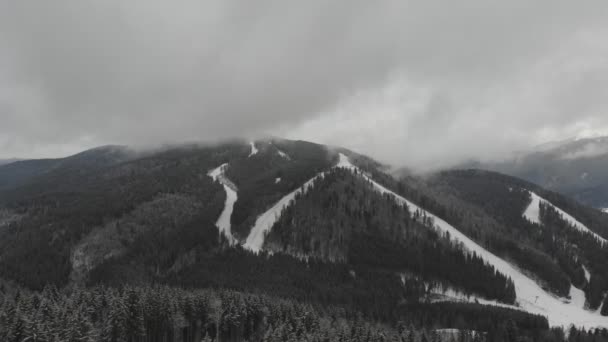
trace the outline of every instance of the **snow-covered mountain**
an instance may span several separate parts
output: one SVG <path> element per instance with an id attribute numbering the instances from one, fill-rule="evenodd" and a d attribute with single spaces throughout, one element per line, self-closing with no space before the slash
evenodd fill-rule
<path id="1" fill-rule="evenodd" d="M 251 142 L 235 141 L 212 146 L 182 145 L 138 156 L 121 149 L 97 149 L 60 161 L 37 161 L 21 167 L 35 172 L 19 173 L 13 164 L 0 167 L 0 213 L 0 278 L 37 290 L 50 283 L 60 287 L 78 284 L 176 283 L 182 286 L 210 286 L 279 293 L 298 298 L 323 298 L 324 304 L 383 303 L 398 311 L 404 305 L 411 310 L 450 303 L 466 304 L 483 311 L 512 310 L 543 316 L 551 326 L 608 327 L 608 306 L 604 306 L 608 285 L 608 252 L 605 247 L 608 234 L 608 216 L 558 194 L 519 179 L 485 171 L 447 171 L 423 179 L 410 175 L 398 180 L 383 172 L 384 167 L 370 158 L 348 150 L 299 141 L 268 139 Z M 359 305 L 356 310 L 376 312 L 372 304 Z M 332 286 L 346 286 L 339 295 L 328 291 Z M 21 175 L 18 182 L 9 182 L 16 173 Z"/>

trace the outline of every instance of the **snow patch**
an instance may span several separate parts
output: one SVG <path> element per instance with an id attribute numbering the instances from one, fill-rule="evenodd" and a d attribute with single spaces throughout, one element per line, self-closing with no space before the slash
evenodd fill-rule
<path id="1" fill-rule="evenodd" d="M 582 267 L 584 272 L 585 278 L 589 284 L 590 281 L 590 277 L 591 275 L 588 269 L 583 265 Z"/>
<path id="2" fill-rule="evenodd" d="M 256 147 L 254 142 L 250 142 L 251 151 L 248 157 L 250 157 L 257 154 L 259 152 L 257 148 Z"/>
<path id="3" fill-rule="evenodd" d="M 540 208 L 541 198 L 534 193 L 533 192 L 529 192 L 532 198 L 531 202 L 528 206 L 524 212 L 523 216 L 531 222 L 537 224 L 541 225 L 540 216 Z"/>
<path id="4" fill-rule="evenodd" d="M 277 184 L 281 182 L 281 178 L 279 177 L 278 176 L 275 180 L 275 184 Z"/>
<path id="5" fill-rule="evenodd" d="M 227 164 L 222 164 L 221 166 L 208 172 L 208 176 L 212 177 L 213 181 L 218 181 L 222 184 L 226 194 L 226 198 L 223 211 L 216 222 L 216 225 L 220 231 L 228 240 L 230 244 L 236 243 L 236 240 L 231 233 L 231 216 L 233 211 L 234 205 L 238 198 L 236 188 L 233 183 L 228 180 L 224 175 Z"/>
<path id="6" fill-rule="evenodd" d="M 582 232 L 591 234 L 592 235 L 603 244 L 608 241 L 599 235 L 592 231 L 586 226 L 564 211 L 557 207 L 547 200 L 541 197 L 532 191 L 528 191 L 532 198 L 531 202 L 522 215 L 531 222 L 534 223 L 541 224 L 540 217 L 540 203 L 544 204 L 549 205 L 561 215 L 563 219 L 571 225 L 576 229 Z"/>
<path id="7" fill-rule="evenodd" d="M 585 307 L 586 297 L 585 292 L 571 285 L 570 292 L 569 291 L 570 300 L 570 304 L 571 304 L 579 308 L 584 309 Z"/>
<path id="8" fill-rule="evenodd" d="M 492 300 L 488 300 L 484 298 L 477 296 L 473 294 L 467 294 L 461 291 L 449 287 L 447 288 L 434 288 L 429 291 L 430 295 L 430 301 L 435 303 L 438 302 L 456 302 L 473 303 L 477 303 L 485 305 L 491 305 L 504 307 L 509 308 L 513 308 L 513 306 L 496 301 Z"/>
<path id="9" fill-rule="evenodd" d="M 219 176 L 223 174 L 228 164 L 226 162 L 218 167 L 212 170 L 207 173 L 208 176 L 212 177 L 213 180 L 216 181 L 218 180 Z"/>
<path id="10" fill-rule="evenodd" d="M 604 295 L 600 305 L 596 311 L 595 312 L 596 314 L 600 314 L 603 308 L 606 297 L 606 295 Z"/>
<path id="11" fill-rule="evenodd" d="M 444 328 L 440 329 L 435 329 L 434 331 L 439 337 L 440 341 L 454 341 L 458 340 L 461 336 L 461 334 L 469 335 L 470 337 L 474 338 L 478 336 L 484 336 L 488 333 L 484 332 L 480 332 L 475 330 L 464 330 L 452 328 Z M 471 339 L 466 339 L 469 340 Z"/>
<path id="12" fill-rule="evenodd" d="M 283 158 L 288 159 L 286 160 L 291 160 L 290 156 L 284 152 L 280 150 L 277 147 L 277 153 Z"/>
<path id="13" fill-rule="evenodd" d="M 608 328 L 608 318 L 585 310 L 576 303 L 559 298 L 546 292 L 533 280 L 525 275 L 509 263 L 493 254 L 469 238 L 447 222 L 425 210 L 392 191 L 379 184 L 361 172 L 362 177 L 369 181 L 379 193 L 393 195 L 395 200 L 403 205 L 407 205 L 411 212 L 418 211 L 433 219 L 435 228 L 444 233 L 449 233 L 451 238 L 461 243 L 468 250 L 475 253 L 485 261 L 492 265 L 501 273 L 512 279 L 515 285 L 518 307 L 528 312 L 546 316 L 551 326 L 561 326 L 566 327 L 573 324 L 579 327 L 591 328 L 600 327 Z M 353 170 L 358 170 L 348 159 L 345 155 L 340 154 L 340 161 L 337 166 Z"/>

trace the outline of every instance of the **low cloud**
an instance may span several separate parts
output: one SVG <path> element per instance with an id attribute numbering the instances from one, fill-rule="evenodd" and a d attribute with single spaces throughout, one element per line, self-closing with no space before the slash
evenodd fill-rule
<path id="1" fill-rule="evenodd" d="M 184 1 L 177 4 L 163 1 L 59 0 L 50 2 L 7 1 L 0 4 L 0 157 L 35 157 L 61 155 L 107 143 L 139 145 L 271 135 L 293 137 L 354 148 L 387 162 L 423 169 L 445 166 L 467 158 L 496 158 L 510 151 L 591 130 L 605 132 L 608 127 L 608 63 L 607 2 L 529 1 L 490 2 L 479 0 L 456 3 L 433 1 L 308 1 L 295 4 L 282 1 Z"/>
<path id="2" fill-rule="evenodd" d="M 561 156 L 561 159 L 569 160 L 583 158 L 591 158 L 600 156 L 608 154 L 608 144 L 602 143 L 591 142 L 586 144 L 579 149 L 575 151 L 568 152 Z"/>

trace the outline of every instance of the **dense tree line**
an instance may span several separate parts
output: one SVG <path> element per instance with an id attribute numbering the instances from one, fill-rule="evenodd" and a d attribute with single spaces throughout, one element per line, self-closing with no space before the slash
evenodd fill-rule
<path id="1" fill-rule="evenodd" d="M 474 305 L 452 304 L 414 306 L 403 307 L 401 316 L 394 322 L 380 322 L 367 319 L 356 311 L 334 306 L 318 306 L 269 296 L 222 290 L 201 289 L 193 290 L 156 286 L 152 287 L 125 287 L 118 289 L 98 287 L 88 289 L 58 290 L 49 286 L 39 293 L 21 292 L 0 294 L 0 340 L 10 342 L 35 341 L 55 342 L 90 341 L 132 342 L 265 341 L 403 341 L 422 342 L 449 341 L 455 338 L 443 339 L 437 327 L 450 327 L 462 330 L 455 336 L 461 341 L 565 341 L 563 331 L 549 330 L 543 318 L 508 309 L 479 307 Z M 590 333 L 573 329 L 570 334 L 574 341 L 606 341 L 606 331 Z M 477 326 L 478 330 L 469 328 L 470 324 Z"/>

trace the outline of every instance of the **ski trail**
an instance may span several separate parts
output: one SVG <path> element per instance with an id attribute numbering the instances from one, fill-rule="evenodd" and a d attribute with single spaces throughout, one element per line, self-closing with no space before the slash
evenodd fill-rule
<path id="1" fill-rule="evenodd" d="M 540 203 L 543 203 L 549 205 L 561 215 L 563 219 L 571 225 L 576 229 L 584 233 L 588 233 L 594 236 L 603 246 L 608 240 L 607 240 L 589 229 L 589 228 L 564 211 L 557 207 L 547 200 L 541 197 L 532 191 L 528 191 L 532 198 L 531 202 L 528 206 L 524 212 L 523 216 L 531 222 L 539 224 L 542 224 L 540 220 Z"/>
<path id="2" fill-rule="evenodd" d="M 304 185 L 288 194 L 283 197 L 274 205 L 257 218 L 255 223 L 250 232 L 243 247 L 253 252 L 258 253 L 262 249 L 266 235 L 275 223 L 280 217 L 281 213 L 291 202 L 298 194 L 306 192 L 315 180 L 325 175 L 325 172 L 321 172 L 306 182 Z M 275 178 L 275 184 L 281 182 L 280 178 Z M 340 167 L 340 162 L 339 164 L 333 167 Z"/>
<path id="3" fill-rule="evenodd" d="M 533 280 L 522 273 L 513 266 L 485 249 L 469 238 L 447 222 L 418 206 L 376 182 L 363 172 L 358 172 L 363 178 L 370 182 L 377 191 L 383 194 L 390 194 L 400 203 L 408 206 L 411 212 L 419 212 L 433 219 L 436 229 L 444 233 L 449 233 L 451 239 L 458 241 L 468 250 L 475 253 L 497 269 L 496 270 L 512 279 L 515 285 L 519 308 L 528 312 L 546 316 L 551 326 L 561 326 L 566 327 L 573 324 L 579 327 L 591 328 L 600 327 L 608 328 L 608 318 L 585 310 L 580 306 L 580 298 L 577 298 L 578 302 L 569 301 L 552 295 L 546 292 Z M 353 170 L 359 170 L 348 159 L 345 155 L 341 154 L 338 166 Z M 579 296 L 580 293 L 573 293 Z"/>
<path id="4" fill-rule="evenodd" d="M 463 245 L 468 251 L 473 252 L 490 264 L 494 266 L 497 271 L 512 279 L 515 286 L 518 306 L 500 305 L 541 315 L 547 317 L 551 326 L 559 326 L 566 327 L 573 323 L 576 327 L 593 328 L 599 327 L 608 328 L 608 317 L 603 317 L 597 312 L 591 312 L 583 309 L 584 301 L 584 294 L 576 288 L 571 289 L 571 299 L 559 298 L 546 292 L 533 280 L 525 275 L 509 263 L 486 250 L 450 224 L 376 182 L 370 177 L 353 165 L 345 155 L 340 154 L 339 163 L 334 167 L 340 167 L 355 171 L 362 177 L 371 183 L 375 190 L 383 194 L 391 194 L 400 204 L 408 206 L 411 212 L 419 212 L 432 219 L 437 230 L 444 233 L 449 233 L 450 238 Z M 284 197 L 271 208 L 259 216 L 244 245 L 245 248 L 257 253 L 262 249 L 265 236 L 280 216 L 282 210 L 290 204 L 297 194 L 307 191 L 315 180 L 324 176 L 325 172 L 317 175 L 308 181 L 301 187 Z"/>
<path id="5" fill-rule="evenodd" d="M 254 142 L 250 142 L 251 151 L 248 157 L 252 157 L 252 156 L 257 154 L 259 152 L 257 148 L 256 147 Z"/>
<path id="6" fill-rule="evenodd" d="M 523 216 L 531 222 L 537 224 L 541 225 L 540 216 L 540 208 L 541 198 L 535 194 L 531 192 L 529 192 L 531 196 L 531 202 L 525 210 Z"/>
<path id="7" fill-rule="evenodd" d="M 582 267 L 584 272 L 585 278 L 589 283 L 591 275 L 588 269 L 583 265 Z"/>
<path id="8" fill-rule="evenodd" d="M 236 188 L 224 175 L 224 171 L 228 164 L 226 163 L 207 173 L 215 181 L 219 181 L 223 186 L 226 193 L 226 198 L 224 208 L 220 216 L 216 222 L 216 225 L 220 231 L 228 240 L 230 244 L 236 243 L 236 239 L 231 235 L 231 216 L 233 211 L 234 205 L 238 198 Z"/>
<path id="9" fill-rule="evenodd" d="M 272 207 L 257 218 L 255 223 L 249 234 L 243 247 L 253 252 L 258 253 L 262 248 L 266 234 L 268 233 L 274 224 L 280 217 L 281 213 L 291 202 L 298 194 L 306 192 L 312 185 L 315 180 L 324 176 L 325 172 L 323 172 L 318 174 L 314 177 L 307 181 L 304 185 L 288 194 L 282 198 Z"/>
<path id="10" fill-rule="evenodd" d="M 283 158 L 287 160 L 291 160 L 291 157 L 290 159 L 289 155 L 277 148 L 277 153 Z"/>

